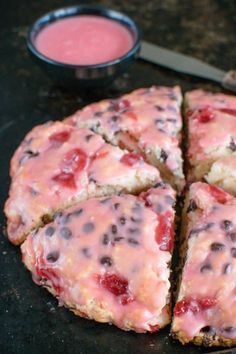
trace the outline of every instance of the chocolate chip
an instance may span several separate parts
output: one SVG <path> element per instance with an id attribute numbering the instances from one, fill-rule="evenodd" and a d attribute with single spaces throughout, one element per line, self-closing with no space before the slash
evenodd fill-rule
<path id="1" fill-rule="evenodd" d="M 76 210 L 73 212 L 67 214 L 62 217 L 62 222 L 63 224 L 67 224 L 71 219 L 73 217 L 79 217 L 83 211 L 83 209 L 81 208 L 77 210 Z"/>
<path id="2" fill-rule="evenodd" d="M 155 105 L 155 108 L 160 112 L 164 111 L 165 109 L 159 105 Z"/>
<path id="3" fill-rule="evenodd" d="M 236 145 L 233 139 L 232 138 L 229 145 L 229 149 L 234 152 L 236 151 Z"/>
<path id="4" fill-rule="evenodd" d="M 115 110 L 115 108 L 113 104 L 111 103 L 109 107 L 107 109 L 108 112 L 114 112 Z"/>
<path id="5" fill-rule="evenodd" d="M 116 234 L 117 232 L 117 227 L 114 223 L 111 227 L 111 230 L 113 234 Z"/>
<path id="6" fill-rule="evenodd" d="M 214 224 L 215 223 L 209 223 L 205 225 L 204 225 L 201 227 L 197 228 L 193 228 L 190 232 L 189 237 L 198 235 L 200 232 L 205 231 L 206 231 L 211 228 Z"/>
<path id="7" fill-rule="evenodd" d="M 200 268 L 200 272 L 203 273 L 205 273 L 212 270 L 212 268 L 211 264 L 207 263 L 205 264 Z"/>
<path id="8" fill-rule="evenodd" d="M 97 182 L 95 178 L 91 177 L 89 177 L 89 183 L 93 183 L 96 184 Z"/>
<path id="9" fill-rule="evenodd" d="M 166 187 L 166 183 L 164 182 L 160 182 L 156 183 L 153 187 L 154 188 L 165 188 Z"/>
<path id="10" fill-rule="evenodd" d="M 126 222 L 126 218 L 122 216 L 122 218 L 121 216 L 119 220 L 122 225 L 124 225 Z"/>
<path id="11" fill-rule="evenodd" d="M 224 230 L 229 230 L 231 227 L 232 229 L 233 223 L 229 220 L 224 220 L 220 223 L 220 227 Z"/>
<path id="12" fill-rule="evenodd" d="M 70 214 L 76 217 L 78 217 L 82 214 L 83 210 L 81 207 L 80 209 L 76 210 Z"/>
<path id="13" fill-rule="evenodd" d="M 29 158 L 33 158 L 39 156 L 39 152 L 34 152 L 30 150 L 26 150 L 28 151 L 23 152 L 28 155 Z"/>
<path id="14" fill-rule="evenodd" d="M 132 207 L 132 212 L 137 213 L 138 211 L 139 213 L 141 209 L 141 205 L 139 203 L 135 203 L 135 206 Z"/>
<path id="15" fill-rule="evenodd" d="M 210 247 L 212 251 L 216 252 L 221 251 L 225 249 L 225 245 L 221 243 L 215 242 L 216 243 L 212 243 Z"/>
<path id="16" fill-rule="evenodd" d="M 47 261 L 51 262 L 52 263 L 53 263 L 57 261 L 59 257 L 59 253 L 58 251 L 54 251 L 49 253 L 48 253 L 46 257 Z"/>
<path id="17" fill-rule="evenodd" d="M 105 204 L 109 202 L 111 199 L 109 196 L 108 198 L 107 198 L 100 200 L 100 202 L 101 204 Z"/>
<path id="18" fill-rule="evenodd" d="M 130 219 L 132 222 L 140 224 L 142 221 L 142 219 L 140 218 L 136 218 L 132 216 Z"/>
<path id="19" fill-rule="evenodd" d="M 176 93 L 170 92 L 166 94 L 168 95 L 167 96 L 172 100 L 176 100 L 177 98 L 175 94 Z"/>
<path id="20" fill-rule="evenodd" d="M 173 198 L 171 196 L 167 195 L 165 197 L 165 201 L 168 205 L 173 206 L 174 206 L 175 202 Z"/>
<path id="21" fill-rule="evenodd" d="M 32 196 L 36 196 L 40 194 L 39 193 L 38 191 L 31 187 L 29 187 L 29 191 Z"/>
<path id="22" fill-rule="evenodd" d="M 114 206 L 115 210 L 117 210 L 119 208 L 120 204 L 121 203 L 115 203 Z"/>
<path id="23" fill-rule="evenodd" d="M 202 332 L 206 333 L 211 332 L 212 328 L 211 326 L 206 326 L 202 328 L 201 327 L 201 332 Z"/>
<path id="24" fill-rule="evenodd" d="M 158 118 L 156 119 L 155 120 L 155 124 L 164 124 L 164 123 L 163 119 L 159 118 Z"/>
<path id="25" fill-rule="evenodd" d="M 87 234 L 91 233 L 95 228 L 95 227 L 94 223 L 90 222 L 86 223 L 85 223 L 82 228 L 83 232 Z"/>
<path id="26" fill-rule="evenodd" d="M 45 235 L 50 237 L 53 236 L 54 232 L 55 232 L 55 228 L 51 226 L 47 227 L 47 229 L 45 231 Z"/>
<path id="27" fill-rule="evenodd" d="M 197 209 L 197 205 L 194 199 L 190 199 L 188 208 L 187 209 L 187 213 L 194 211 Z"/>
<path id="28" fill-rule="evenodd" d="M 110 239 L 108 234 L 104 234 L 103 237 L 102 242 L 105 246 L 106 245 L 109 243 Z"/>
<path id="29" fill-rule="evenodd" d="M 236 248 L 231 248 L 231 256 L 234 258 L 236 258 Z"/>
<path id="30" fill-rule="evenodd" d="M 94 113 L 94 116 L 97 117 L 101 117 L 103 114 L 103 112 L 100 112 L 98 111 Z"/>
<path id="31" fill-rule="evenodd" d="M 228 327 L 224 327 L 223 330 L 226 332 L 232 333 L 233 332 L 236 330 L 236 327 L 230 326 L 226 326 Z"/>
<path id="32" fill-rule="evenodd" d="M 229 263 L 228 263 L 223 266 L 223 270 L 222 273 L 225 274 L 230 274 L 232 270 L 232 265 Z"/>
<path id="33" fill-rule="evenodd" d="M 232 233 L 228 233 L 227 236 L 229 236 L 232 242 L 236 242 L 236 232 L 230 232 Z"/>
<path id="34" fill-rule="evenodd" d="M 89 134 L 85 136 L 85 139 L 88 143 L 91 139 L 92 138 L 96 135 L 90 134 Z"/>
<path id="35" fill-rule="evenodd" d="M 128 231 L 129 233 L 134 234 L 139 234 L 140 233 L 140 229 L 138 228 L 129 228 Z"/>
<path id="36" fill-rule="evenodd" d="M 91 253 L 89 248 L 85 247 L 86 248 L 82 248 L 81 251 L 85 257 L 90 258 L 91 257 Z"/>
<path id="37" fill-rule="evenodd" d="M 166 150 L 161 149 L 160 156 L 160 158 L 161 162 L 165 163 L 168 157 L 168 154 L 164 151 Z"/>
<path id="38" fill-rule="evenodd" d="M 115 237 L 114 240 L 115 242 L 119 242 L 125 238 L 121 236 L 117 236 L 119 237 Z"/>
<path id="39" fill-rule="evenodd" d="M 136 239 L 132 238 L 128 238 L 128 243 L 135 245 L 138 245 L 139 243 Z"/>
<path id="40" fill-rule="evenodd" d="M 70 239 L 72 237 L 72 233 L 70 229 L 67 227 L 62 227 L 60 230 L 60 234 L 62 238 L 66 239 Z"/>
<path id="41" fill-rule="evenodd" d="M 103 256 L 100 260 L 100 262 L 102 265 L 109 266 L 109 267 L 112 266 L 113 263 L 111 257 L 107 256 Z"/>
<path id="42" fill-rule="evenodd" d="M 115 115 L 113 115 L 110 119 L 112 120 L 110 121 L 116 122 L 119 118 L 119 116 Z"/>

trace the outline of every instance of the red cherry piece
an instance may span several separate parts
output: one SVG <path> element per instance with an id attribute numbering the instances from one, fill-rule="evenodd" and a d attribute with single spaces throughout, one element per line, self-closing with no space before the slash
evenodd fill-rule
<path id="1" fill-rule="evenodd" d="M 113 294 L 117 296 L 126 294 L 127 296 L 128 292 L 128 281 L 123 277 L 119 275 L 115 274 L 103 274 L 99 279 L 101 285 L 107 290 Z"/>
<path id="2" fill-rule="evenodd" d="M 197 118 L 200 123 L 207 123 L 214 119 L 214 115 L 212 111 L 207 107 L 204 108 L 200 110 L 199 111 L 197 115 Z"/>
<path id="3" fill-rule="evenodd" d="M 137 116 L 134 112 L 130 111 L 131 112 L 126 112 L 126 115 L 130 118 L 135 121 L 137 121 Z"/>
<path id="4" fill-rule="evenodd" d="M 205 297 L 207 298 L 203 298 L 199 300 L 199 302 L 201 309 L 208 309 L 214 306 L 215 306 L 215 305 L 217 301 L 215 298 Z"/>
<path id="5" fill-rule="evenodd" d="M 134 153 L 128 153 L 124 155 L 123 155 L 120 161 L 125 164 L 129 166 L 133 166 L 135 164 L 140 161 L 143 161 L 143 159 L 141 155 Z"/>
<path id="6" fill-rule="evenodd" d="M 93 156 L 92 160 L 102 159 L 103 158 L 107 156 L 108 155 L 108 151 L 100 151 L 102 152 L 98 152 Z"/>
<path id="7" fill-rule="evenodd" d="M 51 143 L 52 141 L 52 145 L 55 147 L 59 147 L 60 146 L 69 139 L 70 135 L 70 132 L 68 131 L 64 131 L 56 133 L 55 133 L 50 136 L 49 139 Z"/>
<path id="8" fill-rule="evenodd" d="M 133 296 L 125 294 L 121 296 L 121 303 L 122 305 L 126 305 L 134 301 L 134 300 Z"/>
<path id="9" fill-rule="evenodd" d="M 185 314 L 186 312 L 190 311 L 194 313 L 196 313 L 200 310 L 196 302 L 191 299 L 184 299 L 176 303 L 174 310 L 174 315 L 177 316 L 181 316 Z"/>
<path id="10" fill-rule="evenodd" d="M 173 226 L 171 220 L 171 213 L 172 212 L 168 211 L 164 214 L 162 214 L 158 215 L 158 225 L 156 229 L 156 241 L 159 245 L 160 250 L 165 251 L 169 251 L 170 253 L 173 249 L 174 243 L 174 233 Z"/>
<path id="11" fill-rule="evenodd" d="M 149 331 L 150 333 L 154 333 L 158 332 L 160 328 L 159 325 L 149 325 Z"/>
<path id="12" fill-rule="evenodd" d="M 209 189 L 211 194 L 219 203 L 224 204 L 227 202 L 228 198 L 228 194 L 221 189 L 213 185 L 209 185 Z"/>
<path id="13" fill-rule="evenodd" d="M 206 298 L 195 299 L 191 298 L 183 299 L 180 301 L 176 303 L 174 310 L 174 315 L 177 316 L 181 316 L 190 311 L 194 314 L 198 313 L 198 312 L 206 310 L 216 305 L 217 300 L 215 298 L 209 297 L 204 297 Z"/>
<path id="14" fill-rule="evenodd" d="M 60 173 L 56 175 L 51 179 L 54 181 L 60 184 L 64 187 L 72 188 L 76 188 L 76 185 L 74 175 L 73 173 L 60 172 Z"/>
<path id="15" fill-rule="evenodd" d="M 63 171 L 67 173 L 68 172 L 76 172 L 81 171 L 86 167 L 88 160 L 88 158 L 85 152 L 82 150 L 78 148 L 76 148 L 71 150 L 65 155 L 65 156 L 63 160 Z"/>
<path id="16" fill-rule="evenodd" d="M 122 100 L 117 100 L 111 101 L 111 104 L 114 110 L 118 112 L 121 111 L 122 111 L 130 107 L 130 102 L 126 99 L 120 99 Z"/>
<path id="17" fill-rule="evenodd" d="M 141 196 L 140 194 L 140 199 L 144 201 L 145 202 L 145 206 L 148 207 L 152 207 L 153 205 L 149 197 L 150 197 L 150 193 L 148 192 L 142 192 Z"/>
<path id="18" fill-rule="evenodd" d="M 225 108 L 221 108 L 220 111 L 224 113 L 230 114 L 231 115 L 235 115 L 236 117 L 236 109 Z"/>
<path id="19" fill-rule="evenodd" d="M 193 115 L 194 111 L 189 109 L 188 109 L 186 113 L 186 117 L 189 118 Z"/>
<path id="20" fill-rule="evenodd" d="M 36 266 L 36 272 L 37 276 L 43 279 L 49 280 L 51 283 L 56 293 L 57 293 L 59 296 L 62 291 L 63 290 L 60 284 L 60 280 L 58 276 L 54 270 L 45 266 L 46 265 L 42 265 L 40 266 Z"/>

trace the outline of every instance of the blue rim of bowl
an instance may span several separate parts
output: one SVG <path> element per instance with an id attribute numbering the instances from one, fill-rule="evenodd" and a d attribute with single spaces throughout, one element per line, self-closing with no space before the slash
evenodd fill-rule
<path id="1" fill-rule="evenodd" d="M 89 69 L 104 68 L 108 66 L 114 65 L 127 60 L 138 52 L 140 48 L 140 39 L 141 37 L 140 30 L 134 20 L 125 14 L 100 5 L 74 5 L 76 6 L 65 7 L 55 10 L 49 12 L 44 15 L 35 21 L 28 31 L 27 38 L 27 47 L 35 56 L 49 64 L 52 64 L 56 66 L 67 68 L 85 68 Z M 86 65 L 82 65 L 70 64 L 57 61 L 49 58 L 38 51 L 34 43 L 34 41 L 38 33 L 45 27 L 51 23 L 55 22 L 61 19 L 75 16 L 79 15 L 94 15 L 104 17 L 118 22 L 122 25 L 127 28 L 134 37 L 134 42 L 132 48 L 126 53 L 122 56 L 110 61 L 107 61 L 103 63 Z"/>

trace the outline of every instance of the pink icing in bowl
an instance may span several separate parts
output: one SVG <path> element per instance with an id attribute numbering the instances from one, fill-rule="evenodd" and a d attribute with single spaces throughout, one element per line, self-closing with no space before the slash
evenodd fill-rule
<path id="1" fill-rule="evenodd" d="M 126 70 L 130 63 L 137 57 L 140 47 L 140 36 L 138 27 L 133 20 L 124 14 L 100 6 L 78 5 L 79 6 L 68 7 L 50 12 L 36 21 L 30 29 L 28 34 L 27 43 L 28 48 L 33 58 L 42 68 L 52 78 L 60 84 L 73 86 L 75 85 L 92 87 L 103 86 L 111 82 L 113 79 Z"/>
<path id="2" fill-rule="evenodd" d="M 102 16 L 86 15 L 81 15 L 60 19 L 46 26 L 40 31 L 36 38 L 35 43 L 36 47 L 42 54 L 51 59 L 64 63 L 79 65 L 91 65 L 103 63 L 119 58 L 126 54 L 133 47 L 133 38 L 129 30 L 118 22 Z"/>

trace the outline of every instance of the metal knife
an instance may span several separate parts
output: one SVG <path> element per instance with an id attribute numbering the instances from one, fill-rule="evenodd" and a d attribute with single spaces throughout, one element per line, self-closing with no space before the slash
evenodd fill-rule
<path id="1" fill-rule="evenodd" d="M 228 349 L 217 351 L 211 352 L 209 353 L 209 352 L 205 354 L 234 354 L 236 353 L 236 348 L 232 348 L 231 350 L 230 348 Z"/>
<path id="2" fill-rule="evenodd" d="M 234 92 L 236 92 L 236 71 L 232 70 L 227 72 L 210 65 L 200 60 L 184 54 L 178 53 L 160 46 L 149 43 L 145 41 L 141 41 L 141 50 L 138 57 L 144 60 L 176 71 L 182 73 L 187 74 L 214 81 L 221 84 L 225 88 Z"/>

